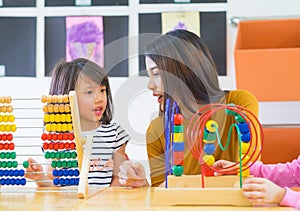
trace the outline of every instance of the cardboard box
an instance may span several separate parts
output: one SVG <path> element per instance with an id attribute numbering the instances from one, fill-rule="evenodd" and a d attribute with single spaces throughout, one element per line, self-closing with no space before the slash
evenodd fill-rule
<path id="1" fill-rule="evenodd" d="M 283 20 L 265 20 L 245 21 L 239 22 L 234 55 L 235 57 L 235 62 L 237 89 L 244 89 L 248 90 L 254 94 L 260 102 L 267 101 L 300 101 L 300 19 L 285 19 Z"/>

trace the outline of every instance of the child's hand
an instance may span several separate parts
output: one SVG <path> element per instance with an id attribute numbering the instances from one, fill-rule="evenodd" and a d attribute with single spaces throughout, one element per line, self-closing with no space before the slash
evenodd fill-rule
<path id="1" fill-rule="evenodd" d="M 120 184 L 124 186 L 135 187 L 142 187 L 149 186 L 147 181 L 145 177 L 145 172 L 144 168 L 142 164 L 137 162 L 138 163 L 133 163 L 133 162 L 126 160 L 128 161 L 124 161 L 120 166 L 120 171 L 118 175 Z"/>
<path id="2" fill-rule="evenodd" d="M 243 193 L 248 199 L 251 203 L 256 204 L 279 204 L 282 200 L 285 194 L 285 189 L 282 188 L 278 186 L 269 180 L 264 178 L 250 178 L 246 180 L 245 180 L 242 188 L 244 192 Z"/>
<path id="3" fill-rule="evenodd" d="M 223 160 L 220 160 L 216 161 L 213 165 L 213 167 L 219 169 L 223 169 L 228 167 L 234 165 L 234 163 L 229 161 Z M 224 175 L 220 172 L 214 172 L 215 177 L 216 176 L 219 176 Z"/>
<path id="4" fill-rule="evenodd" d="M 27 169 L 26 170 L 25 177 L 32 180 L 39 180 L 43 178 L 44 176 L 43 172 L 44 172 L 42 165 L 38 164 L 37 161 L 31 158 L 29 158 L 28 161 L 29 165 Z"/>

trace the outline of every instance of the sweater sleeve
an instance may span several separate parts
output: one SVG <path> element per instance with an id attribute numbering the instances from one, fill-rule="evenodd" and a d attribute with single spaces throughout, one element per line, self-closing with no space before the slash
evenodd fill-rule
<path id="1" fill-rule="evenodd" d="M 285 187 L 286 192 L 284 197 L 280 203 L 280 206 L 287 206 L 295 208 L 299 210 L 300 210 L 300 192 L 297 192 Z"/>
<path id="2" fill-rule="evenodd" d="M 299 187 L 300 185 L 300 155 L 299 157 L 291 162 L 288 162 L 284 164 L 281 163 L 277 164 L 263 164 L 262 162 L 258 161 L 253 164 L 250 169 L 250 172 L 253 176 L 266 178 L 272 181 L 278 185 L 282 187 Z"/>

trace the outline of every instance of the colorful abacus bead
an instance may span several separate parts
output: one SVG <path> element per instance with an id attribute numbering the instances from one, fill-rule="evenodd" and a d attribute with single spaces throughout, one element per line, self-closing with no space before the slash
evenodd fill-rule
<path id="1" fill-rule="evenodd" d="M 242 162 L 242 166 L 247 165 L 245 164 L 249 162 L 249 157 L 247 154 L 249 150 L 251 136 L 250 131 L 250 124 L 244 121 L 242 122 L 240 122 L 237 124 L 240 132 L 241 150 L 242 154 L 242 161 L 239 162 Z M 245 176 L 250 176 L 250 169 L 248 168 L 247 170 L 243 169 L 242 174 L 242 176 L 247 177 Z M 238 175 L 240 174 L 240 170 L 239 169 L 237 173 Z M 238 119 L 236 118 L 235 118 L 236 120 Z"/>

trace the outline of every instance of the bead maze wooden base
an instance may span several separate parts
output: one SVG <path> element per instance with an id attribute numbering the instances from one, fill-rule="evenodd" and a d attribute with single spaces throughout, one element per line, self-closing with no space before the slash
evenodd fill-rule
<path id="1" fill-rule="evenodd" d="M 168 188 L 161 187 L 155 188 L 154 193 L 154 201 L 155 205 L 159 206 L 186 205 L 219 205 L 248 206 L 252 206 L 252 205 L 247 198 L 243 196 L 241 187 L 239 189 L 239 176 L 233 175 L 228 176 L 208 177 L 204 177 L 205 181 L 205 188 L 201 188 L 201 175 L 183 175 L 178 177 L 169 174 L 168 179 Z"/>

